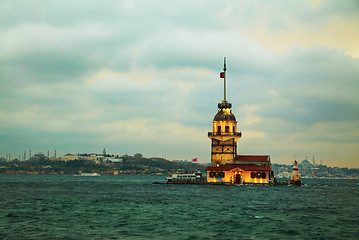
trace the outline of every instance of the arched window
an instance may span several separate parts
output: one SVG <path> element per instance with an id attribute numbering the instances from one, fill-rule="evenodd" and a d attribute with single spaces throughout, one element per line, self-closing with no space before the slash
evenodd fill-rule
<path id="1" fill-rule="evenodd" d="M 225 126 L 225 132 L 228 133 L 229 133 L 229 126 Z"/>

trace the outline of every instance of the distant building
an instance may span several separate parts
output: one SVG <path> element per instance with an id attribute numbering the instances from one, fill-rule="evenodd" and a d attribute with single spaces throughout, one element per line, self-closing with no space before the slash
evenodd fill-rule
<path id="1" fill-rule="evenodd" d="M 68 161 L 77 160 L 79 159 L 79 155 L 77 154 L 67 154 L 61 157 L 60 158 L 61 161 Z"/>
<path id="2" fill-rule="evenodd" d="M 312 168 L 313 166 L 313 164 L 312 164 L 306 159 L 302 161 L 298 166 L 302 168 Z"/>
<path id="3" fill-rule="evenodd" d="M 104 161 L 105 157 L 101 155 L 93 154 L 66 154 L 59 159 L 62 161 L 68 161 L 79 160 L 83 160 L 94 161 L 96 163 L 100 163 Z"/>
<path id="4" fill-rule="evenodd" d="M 113 157 L 109 158 L 106 158 L 104 161 L 111 163 L 122 163 L 123 162 L 123 158 L 118 158 Z"/>
<path id="5" fill-rule="evenodd" d="M 39 152 L 35 154 L 34 155 L 32 158 L 33 159 L 42 159 L 40 160 L 50 159 L 43 154 L 44 153 Z"/>

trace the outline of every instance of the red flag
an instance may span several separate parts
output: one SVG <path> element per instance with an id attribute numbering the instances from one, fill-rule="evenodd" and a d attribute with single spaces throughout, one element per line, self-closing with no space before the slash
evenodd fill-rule
<path id="1" fill-rule="evenodd" d="M 225 72 L 221 72 L 220 74 L 220 78 L 225 78 Z"/>
<path id="2" fill-rule="evenodd" d="M 196 162 L 197 162 L 197 158 L 195 158 L 191 161 Z"/>

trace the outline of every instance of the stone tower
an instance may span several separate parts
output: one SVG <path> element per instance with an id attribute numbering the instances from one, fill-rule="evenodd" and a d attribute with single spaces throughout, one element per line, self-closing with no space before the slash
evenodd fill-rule
<path id="1" fill-rule="evenodd" d="M 212 122 L 212 132 L 208 132 L 208 136 L 211 140 L 211 165 L 213 166 L 229 164 L 233 164 L 235 160 L 237 153 L 237 141 L 241 136 L 241 132 L 237 132 L 237 122 L 235 117 L 231 111 L 231 104 L 226 99 L 226 60 L 224 57 L 224 71 L 220 73 L 220 77 L 224 79 L 224 98 L 222 102 L 218 104 L 218 111 L 214 118 Z"/>

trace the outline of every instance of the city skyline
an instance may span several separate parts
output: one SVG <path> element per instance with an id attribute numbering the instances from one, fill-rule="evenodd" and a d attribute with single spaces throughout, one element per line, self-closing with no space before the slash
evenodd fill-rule
<path id="1" fill-rule="evenodd" d="M 105 148 L 99 152 L 94 151 L 88 152 L 67 152 L 63 154 L 58 154 L 56 148 L 52 153 L 50 150 L 44 151 L 46 152 L 36 151 L 32 152 L 32 149 L 23 151 L 22 155 L 15 155 L 7 152 L 4 156 L 0 155 L 0 158 L 4 158 L 7 161 L 16 160 L 24 161 L 28 160 L 36 155 L 42 155 L 51 159 L 57 159 L 61 160 L 61 157 L 68 155 L 74 156 L 76 155 L 81 156 L 85 155 L 88 156 L 92 155 L 101 156 L 114 156 L 116 157 L 131 156 L 126 153 L 108 153 Z M 315 159 L 314 155 L 310 156 L 306 155 L 303 159 L 300 157 L 294 156 L 294 160 L 299 160 L 299 163 L 305 160 L 309 161 L 312 165 L 325 165 L 322 159 Z M 187 158 L 185 159 L 171 159 L 178 161 L 197 162 L 197 158 Z M 138 154 L 144 157 L 149 158 L 154 157 L 154 158 L 158 157 L 161 158 L 166 159 L 166 156 L 143 156 L 141 153 L 137 152 L 133 156 L 138 155 Z M 196 159 L 196 161 L 193 160 Z"/>
<path id="2" fill-rule="evenodd" d="M 223 100 L 223 81 L 218 77 L 223 68 L 223 57 L 227 57 L 227 97 L 238 122 L 238 130 L 244 135 L 238 142 L 238 154 L 270 155 L 272 163 L 291 164 L 295 157 L 301 161 L 308 155 L 328 166 L 359 168 L 359 44 L 359 3 L 355 1 L 302 1 L 298 2 L 278 1 L 226 1 L 193 1 L 189 2 L 157 1 L 144 1 L 91 1 L 78 1 L 67 4 L 61 1 L 48 2 L 28 1 L 22 3 L 22 9 L 13 1 L 1 1 L 0 6 L 0 130 L 0 156 L 10 153 L 15 156 L 23 155 L 24 151 L 51 153 L 56 149 L 59 156 L 69 153 L 101 152 L 104 147 L 111 154 L 142 154 L 147 157 L 165 157 L 170 160 L 181 160 L 197 158 L 200 163 L 209 163 L 211 144 L 206 132 L 211 131 L 213 118 L 217 111 L 217 104 Z"/>

